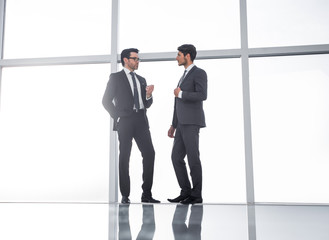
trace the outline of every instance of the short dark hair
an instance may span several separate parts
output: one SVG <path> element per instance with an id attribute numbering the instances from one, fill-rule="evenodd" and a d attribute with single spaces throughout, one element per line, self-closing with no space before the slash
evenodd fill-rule
<path id="1" fill-rule="evenodd" d="M 124 60 L 122 59 L 127 58 L 131 57 L 130 56 L 131 51 L 132 52 L 139 53 L 139 50 L 135 48 L 127 48 L 129 49 L 124 49 L 121 53 L 121 62 L 123 67 L 124 65 Z"/>
<path id="2" fill-rule="evenodd" d="M 195 46 L 191 44 L 184 44 L 178 47 L 178 51 L 182 52 L 184 55 L 185 57 L 188 54 L 190 54 L 191 59 L 192 63 L 196 57 L 197 53 Z"/>

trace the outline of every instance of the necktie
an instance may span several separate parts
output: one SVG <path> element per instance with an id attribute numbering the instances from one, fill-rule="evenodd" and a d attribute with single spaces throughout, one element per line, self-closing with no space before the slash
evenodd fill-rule
<path id="1" fill-rule="evenodd" d="M 179 87 L 183 81 L 184 78 L 187 71 L 188 70 L 185 70 L 182 77 L 181 78 L 178 84 Z"/>
<path id="2" fill-rule="evenodd" d="M 131 76 L 132 76 L 134 92 L 134 104 L 136 109 L 139 110 L 140 108 L 139 99 L 137 87 L 135 76 L 133 72 L 130 72 Z"/>

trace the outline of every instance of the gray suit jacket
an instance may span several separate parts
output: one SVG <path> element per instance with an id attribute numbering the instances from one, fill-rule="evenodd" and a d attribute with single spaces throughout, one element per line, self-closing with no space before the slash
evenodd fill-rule
<path id="1" fill-rule="evenodd" d="M 102 101 L 103 105 L 113 119 L 114 123 L 113 130 L 117 130 L 117 122 L 118 118 L 130 116 L 133 112 L 133 107 L 134 103 L 133 94 L 126 74 L 123 70 L 116 73 L 112 73 L 108 82 Z M 144 110 L 146 120 L 147 120 L 146 113 L 146 108 L 149 108 L 153 102 L 153 97 L 146 101 L 146 88 L 147 84 L 145 78 L 141 77 L 142 76 L 136 74 L 141 86 L 141 91 L 143 102 L 145 108 L 145 112 Z"/>
<path id="2" fill-rule="evenodd" d="M 206 127 L 205 118 L 203 107 L 203 101 L 207 99 L 207 76 L 206 72 L 202 69 L 195 66 L 188 72 L 180 86 L 180 87 L 183 92 L 182 94 L 182 98 L 175 98 L 174 111 L 172 123 L 173 127 L 176 128 L 178 123 L 183 124 L 190 124 L 197 125 L 201 127 Z"/>

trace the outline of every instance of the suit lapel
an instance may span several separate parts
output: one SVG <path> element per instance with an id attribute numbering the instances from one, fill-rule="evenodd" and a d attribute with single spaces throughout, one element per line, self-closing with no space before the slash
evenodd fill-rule
<path id="1" fill-rule="evenodd" d="M 126 74 L 124 70 L 122 70 L 121 73 L 122 76 L 121 77 L 124 87 L 127 88 L 127 93 L 128 91 L 133 99 L 133 95 L 131 87 L 128 79 Z"/>
<path id="2" fill-rule="evenodd" d="M 138 81 L 140 84 L 141 91 L 143 103 L 145 98 L 146 100 L 146 91 L 143 91 L 146 89 L 146 85 L 145 85 L 144 81 L 141 81 L 142 77 L 136 74 L 136 77 Z"/>
<path id="3" fill-rule="evenodd" d="M 125 86 L 126 89 L 127 87 L 127 92 L 129 92 L 132 99 L 133 99 L 133 93 L 128 79 L 126 74 L 124 70 L 121 71 L 123 81 Z M 141 81 L 142 77 L 136 74 L 136 79 L 140 84 L 141 91 L 143 103 L 146 98 L 146 91 L 142 91 L 145 90 L 146 86 L 147 85 L 143 82 L 145 81 Z"/>
<path id="4" fill-rule="evenodd" d="M 196 68 L 196 66 L 193 66 L 191 70 L 189 71 L 188 72 L 184 78 L 181 84 L 182 85 L 186 82 L 189 77 Z"/>

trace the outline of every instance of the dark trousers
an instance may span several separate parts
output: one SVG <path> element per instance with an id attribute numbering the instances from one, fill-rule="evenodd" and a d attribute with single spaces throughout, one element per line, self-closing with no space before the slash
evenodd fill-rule
<path id="1" fill-rule="evenodd" d="M 119 151 L 119 181 L 120 189 L 122 196 L 130 196 L 130 185 L 129 164 L 132 145 L 132 140 L 134 139 L 141 153 L 143 160 L 143 185 L 142 183 L 143 194 L 148 197 L 152 196 L 151 190 L 153 183 L 153 176 L 155 153 L 149 129 L 146 117 L 144 111 L 139 111 L 138 113 L 134 113 L 130 116 L 121 118 L 118 125 Z"/>
<path id="2" fill-rule="evenodd" d="M 172 161 L 173 165 L 179 185 L 181 189 L 181 195 L 190 195 L 197 198 L 202 197 L 202 168 L 200 159 L 199 148 L 199 133 L 200 127 L 196 125 L 184 125 L 178 124 L 175 135 L 174 143 L 172 151 Z M 184 159 L 186 156 L 189 165 L 193 188 L 191 188 L 191 184 L 189 180 L 186 164 Z"/>

